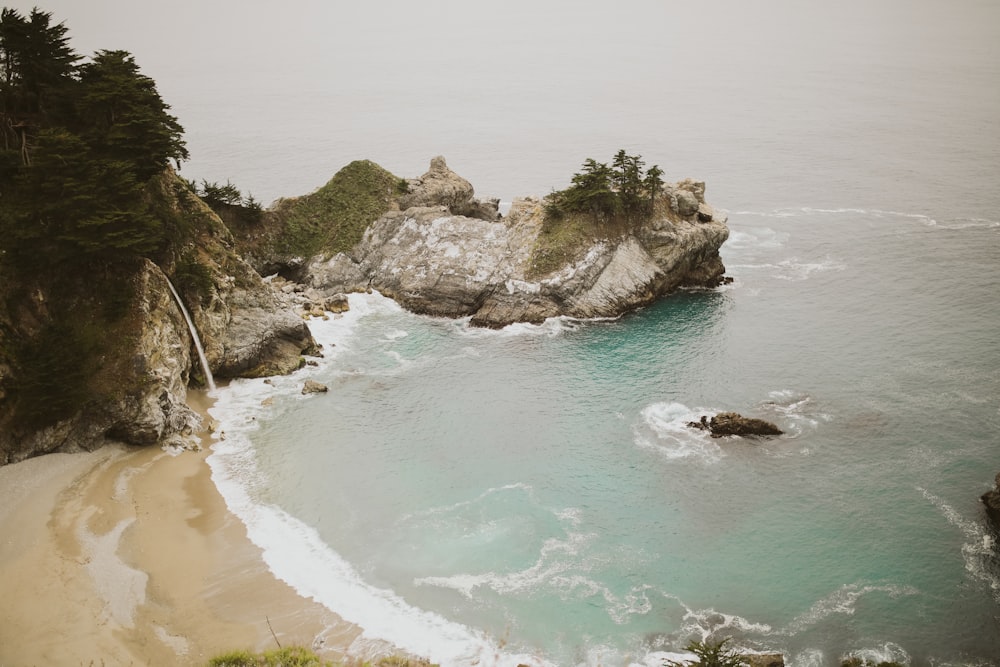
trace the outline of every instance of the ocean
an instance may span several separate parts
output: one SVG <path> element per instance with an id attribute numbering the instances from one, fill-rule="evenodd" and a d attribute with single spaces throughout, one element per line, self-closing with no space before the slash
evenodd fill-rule
<path id="1" fill-rule="evenodd" d="M 704 179 L 709 203 L 728 212 L 731 236 L 721 251 L 733 283 L 716 290 L 681 291 L 651 307 L 610 321 L 557 320 L 490 331 L 408 313 L 380 295 L 350 295 L 351 312 L 309 324 L 326 351 L 320 365 L 272 381 L 240 380 L 218 390 L 212 413 L 226 431 L 210 459 L 216 483 L 277 576 L 366 630 L 354 649 L 369 655 L 393 645 L 447 665 L 660 665 L 692 640 L 730 638 L 738 649 L 782 652 L 793 667 L 837 665 L 846 657 L 940 666 L 1000 664 L 1000 548 L 978 500 L 1000 469 L 1000 187 L 1000 4 L 992 0 L 688 2 L 424 2 L 169 3 L 63 2 L 44 6 L 66 21 L 78 49 L 129 48 L 184 125 L 192 158 L 180 171 L 187 178 L 234 183 L 263 201 L 310 192 L 353 159 L 370 158 L 401 176 L 418 177 L 438 153 L 483 196 L 505 201 L 564 187 L 586 157 L 609 160 L 620 147 L 664 168 L 666 180 Z M 767 440 L 711 439 L 686 422 L 727 409 L 775 421 L 786 435 Z M 306 377 L 331 386 L 327 395 L 300 395 Z"/>

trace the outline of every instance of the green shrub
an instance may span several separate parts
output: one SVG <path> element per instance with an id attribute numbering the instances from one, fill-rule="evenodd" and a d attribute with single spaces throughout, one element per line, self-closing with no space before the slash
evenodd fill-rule
<path id="1" fill-rule="evenodd" d="M 214 657 L 208 662 L 208 667 L 332 667 L 333 663 L 321 660 L 314 652 L 303 647 L 291 646 L 257 654 L 246 651 L 235 651 Z"/>
<path id="2" fill-rule="evenodd" d="M 728 638 L 716 643 L 705 641 L 692 641 L 686 646 L 686 650 L 698 656 L 698 662 L 690 662 L 686 664 L 678 661 L 668 660 L 664 662 L 665 667 L 741 667 L 747 664 L 745 658 L 733 650 L 725 648 L 730 640 Z"/>

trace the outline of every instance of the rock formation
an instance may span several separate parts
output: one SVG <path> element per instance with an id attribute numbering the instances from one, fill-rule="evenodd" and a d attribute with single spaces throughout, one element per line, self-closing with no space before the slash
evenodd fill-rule
<path id="1" fill-rule="evenodd" d="M 980 498 L 986 508 L 987 514 L 994 523 L 1000 526 L 1000 472 L 995 477 L 995 487 L 983 494 Z"/>
<path id="2" fill-rule="evenodd" d="M 780 435 L 784 432 L 774 424 L 761 419 L 745 417 L 735 412 L 723 412 L 717 414 L 710 419 L 706 416 L 702 416 L 699 422 L 689 422 L 688 427 L 709 431 L 712 437 L 716 438 L 730 435 L 743 436 L 769 436 Z"/>
<path id="3" fill-rule="evenodd" d="M 112 440 L 132 444 L 194 444 L 193 435 L 201 420 L 186 405 L 186 392 L 192 373 L 200 374 L 191 335 L 170 291 L 164 269 L 170 272 L 193 318 L 213 374 L 218 377 L 255 376 L 290 372 L 302 364 L 302 354 L 315 351 L 315 343 L 304 321 L 232 250 L 232 237 L 214 214 L 185 188 L 175 187 L 177 177 L 168 172 L 163 178 L 163 197 L 179 214 L 197 221 L 197 231 L 160 266 L 144 259 L 136 267 L 122 265 L 105 276 L 42 276 L 29 284 L 6 280 L 0 289 L 0 340 L 0 417 L 0 464 L 15 462 L 31 456 L 55 451 L 92 450 Z M 75 337 L 80 350 L 101 349 L 100 356 L 81 366 L 59 348 L 70 343 L 64 336 Z M 179 269 L 183 255 L 205 279 L 200 289 L 184 284 Z M 65 391 L 37 371 L 47 363 L 57 369 L 48 376 L 70 373 L 65 382 L 79 385 Z M 121 304 L 105 295 L 114 287 Z M 19 353 L 6 353 L 19 344 L 29 346 Z M 52 388 L 37 397 L 39 382 Z M 9 397 L 3 393 L 6 386 L 15 389 Z M 5 337 L 12 347 L 4 349 Z"/>
<path id="4" fill-rule="evenodd" d="M 673 209 L 626 233 L 591 240 L 587 249 L 571 262 L 539 275 L 533 268 L 533 255 L 545 222 L 543 202 L 530 198 L 516 200 L 507 218 L 500 220 L 456 214 L 454 209 L 471 196 L 471 190 L 444 173 L 444 160 L 437 157 L 415 193 L 400 204 L 415 204 L 405 210 L 388 212 L 369 226 L 360 242 L 350 252 L 313 260 L 306 269 L 304 281 L 313 289 L 329 293 L 376 289 L 414 312 L 447 317 L 470 317 L 472 325 L 496 328 L 515 322 L 541 323 L 545 318 L 563 315 L 584 318 L 616 316 L 649 303 L 681 286 L 717 286 L 725 270 L 717 251 L 728 236 L 726 217 L 703 202 L 704 183 L 684 181 L 666 189 Z"/>

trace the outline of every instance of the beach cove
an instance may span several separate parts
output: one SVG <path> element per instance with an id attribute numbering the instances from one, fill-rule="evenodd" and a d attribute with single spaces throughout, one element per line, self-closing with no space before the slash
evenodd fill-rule
<path id="1" fill-rule="evenodd" d="M 245 526 L 228 511 L 212 480 L 206 460 L 209 450 L 173 453 L 154 448 L 108 447 L 92 453 L 46 455 L 0 468 L 0 536 L 0 596 L 5 601 L 0 612 L 0 664 L 194 665 L 206 663 L 211 656 L 238 648 L 261 650 L 276 647 L 267 620 L 282 644 L 317 645 L 329 659 L 337 656 L 360 634 L 327 609 L 300 597 L 268 571 L 259 549 L 247 540 Z"/>

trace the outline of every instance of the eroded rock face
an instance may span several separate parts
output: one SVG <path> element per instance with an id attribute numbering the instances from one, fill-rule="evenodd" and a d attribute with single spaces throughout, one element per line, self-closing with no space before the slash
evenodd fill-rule
<path id="1" fill-rule="evenodd" d="M 543 276 L 530 277 L 532 251 L 545 219 L 542 203 L 536 199 L 516 200 L 507 219 L 491 221 L 454 214 L 447 206 L 423 206 L 387 213 L 369 227 L 360 243 L 348 254 L 339 254 L 328 260 L 316 260 L 307 267 L 305 280 L 311 288 L 329 292 L 346 292 L 376 289 L 416 313 L 453 317 L 471 316 L 472 325 L 499 328 L 514 322 L 540 322 L 549 317 L 564 315 L 583 318 L 616 316 L 649 303 L 681 286 L 717 286 L 725 270 L 717 251 L 728 236 L 725 216 L 705 204 L 699 204 L 691 191 L 682 189 L 696 202 L 688 220 L 657 219 L 621 239 L 596 241 L 581 259 Z M 698 221 L 700 206 L 709 214 L 707 221 Z"/>
<path id="2" fill-rule="evenodd" d="M 66 452 L 96 449 L 111 440 L 136 445 L 161 443 L 182 446 L 195 446 L 193 435 L 200 426 L 200 417 L 185 404 L 191 361 L 191 340 L 186 323 L 169 290 L 164 273 L 155 265 L 146 260 L 133 277 L 136 296 L 115 330 L 106 333 L 115 339 L 115 357 L 105 359 L 89 383 L 94 392 L 88 403 L 76 412 L 44 428 L 29 428 L 9 423 L 0 428 L 0 464 L 13 463 L 35 455 L 59 451 Z"/>
<path id="3" fill-rule="evenodd" d="M 498 201 L 482 202 L 474 199 L 474 188 L 468 181 L 449 169 L 443 156 L 437 156 L 431 160 L 429 170 L 418 179 L 409 181 L 410 192 L 400 198 L 399 209 L 443 206 L 452 214 L 491 220 L 495 220 L 499 217 L 498 210 Z"/>

